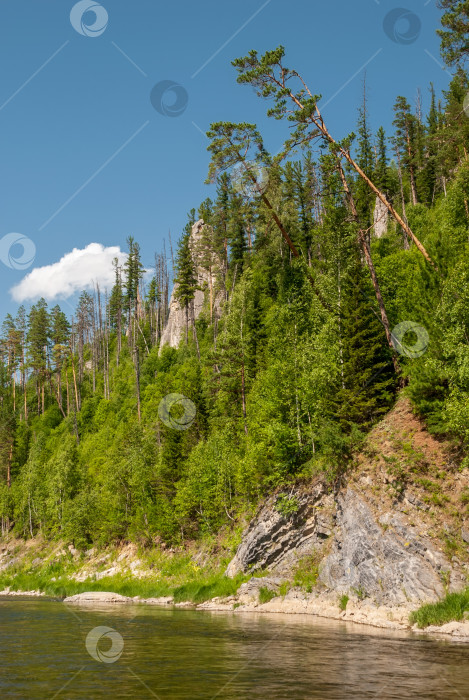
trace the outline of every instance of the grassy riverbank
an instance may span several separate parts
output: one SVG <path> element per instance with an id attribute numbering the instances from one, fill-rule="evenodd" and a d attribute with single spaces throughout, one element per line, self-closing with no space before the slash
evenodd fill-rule
<path id="1" fill-rule="evenodd" d="M 423 628 L 433 625 L 442 625 L 454 621 L 461 621 L 465 619 L 469 616 L 469 587 L 463 591 L 458 593 L 451 593 L 441 600 L 433 604 L 426 604 L 411 614 L 410 618 L 411 624 L 417 624 L 419 628 Z"/>
<path id="2" fill-rule="evenodd" d="M 89 579 L 79 582 L 62 576 L 53 581 L 45 574 L 38 574 L 22 572 L 15 575 L 8 575 L 0 576 L 0 588 L 16 591 L 31 591 L 38 590 L 49 596 L 62 598 L 76 594 L 91 591 L 106 591 L 113 592 L 130 597 L 138 596 L 144 598 L 172 596 L 175 602 L 185 602 L 200 603 L 218 596 L 232 596 L 247 578 L 242 576 L 231 579 L 220 574 L 204 575 L 176 586 L 169 580 L 160 579 L 154 580 L 141 580 L 121 575 L 104 577 L 98 580 Z"/>
<path id="3" fill-rule="evenodd" d="M 176 602 L 200 603 L 215 597 L 232 595 L 249 576 L 238 576 L 232 579 L 225 577 L 224 572 L 237 542 L 231 533 L 226 541 L 206 542 L 196 549 L 167 551 L 157 548 L 142 548 L 129 544 L 103 550 L 92 549 L 85 552 L 78 552 L 61 543 L 49 543 L 39 539 L 33 541 L 9 540 L 0 554 L 0 590 L 25 591 L 41 591 L 47 595 L 60 598 L 88 591 L 108 591 L 131 597 L 138 596 L 144 598 L 172 596 Z"/>

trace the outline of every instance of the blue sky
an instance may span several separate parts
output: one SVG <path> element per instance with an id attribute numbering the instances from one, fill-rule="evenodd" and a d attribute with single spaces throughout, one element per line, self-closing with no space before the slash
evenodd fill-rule
<path id="1" fill-rule="evenodd" d="M 287 53 L 287 64 L 301 72 L 314 92 L 323 94 L 324 115 L 333 134 L 340 138 L 354 128 L 362 91 L 363 69 L 366 65 L 370 117 L 374 130 L 381 124 L 390 131 L 394 98 L 401 93 L 413 102 L 420 87 L 426 108 L 430 81 L 440 95 L 451 77 L 441 66 L 437 30 L 440 13 L 434 1 L 401 0 L 410 24 L 403 18 L 395 24 L 394 40 L 385 33 L 382 21 L 401 3 L 394 0 L 288 0 L 239 0 L 235 3 L 218 0 L 159 2 L 155 0 L 102 0 L 97 15 L 87 12 L 73 28 L 70 18 L 74 0 L 3 0 L 0 33 L 1 78 L 0 83 L 0 254 L 5 260 L 5 235 L 15 232 L 32 240 L 36 250 L 34 263 L 21 271 L 0 262 L 0 316 L 17 309 L 9 291 L 34 269 L 55 263 L 75 248 L 82 250 L 93 243 L 125 249 L 125 240 L 130 233 L 140 242 L 144 263 L 150 266 L 170 228 L 174 242 L 180 236 L 188 210 L 213 194 L 213 188 L 204 184 L 208 163 L 205 132 L 211 122 L 220 120 L 256 122 L 269 149 L 275 153 L 286 135 L 286 125 L 265 118 L 265 106 L 249 87 L 238 85 L 230 61 L 254 48 L 261 52 L 283 43 Z M 187 92 L 187 106 L 174 118 L 156 112 L 149 99 L 154 85 L 162 81 L 174 81 Z M 69 274 L 65 265 L 54 279 L 53 271 L 37 272 L 35 291 L 48 276 L 47 292 Z M 101 267 L 107 266 L 116 248 L 96 259 Z M 19 243 L 10 250 L 13 257 L 23 253 Z M 86 274 L 87 258 L 82 256 L 80 274 Z M 88 279 L 99 272 L 90 265 Z M 68 313 L 73 297 L 62 305 Z"/>

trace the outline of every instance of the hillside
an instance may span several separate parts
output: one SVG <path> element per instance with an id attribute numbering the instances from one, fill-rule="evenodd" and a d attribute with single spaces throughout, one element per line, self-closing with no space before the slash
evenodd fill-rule
<path id="1" fill-rule="evenodd" d="M 297 72 L 285 68 L 285 50 L 281 47 L 260 57 L 254 52 L 233 62 L 240 83 L 253 86 L 260 97 L 272 100 L 269 114 L 292 126 L 279 157 L 269 155 L 255 124 L 218 122 L 209 128 L 210 181 L 216 182 L 216 196 L 191 210 L 171 266 L 164 250 L 155 256 L 154 270 L 144 266 L 138 243 L 130 236 L 125 264 L 114 261 L 115 284 L 109 294 L 96 286 L 82 292 L 73 317 L 42 299 L 6 318 L 2 328 L 0 375 L 0 513 L 8 563 L 13 549 L 30 540 L 48 563 L 40 585 L 48 585 L 56 550 L 72 557 L 56 564 L 58 574 L 74 573 L 95 553 L 90 572 L 100 565 L 100 553 L 138 552 L 143 561 L 165 562 L 169 551 L 176 556 L 181 574 L 161 584 L 165 592 L 190 579 L 193 553 L 207 552 L 215 579 L 228 564 L 243 527 L 260 508 L 287 539 L 278 544 L 268 535 L 279 561 L 292 554 L 285 573 L 294 577 L 295 549 L 310 557 L 305 578 L 347 596 L 350 590 L 393 604 L 432 600 L 466 583 L 469 413 L 469 249 L 469 120 L 464 107 L 469 84 L 465 71 L 458 67 L 441 102 L 431 87 L 428 114 L 416 113 L 403 96 L 395 98 L 393 135 L 371 130 L 366 99 L 358 112 L 356 132 L 337 142 L 329 132 L 315 99 Z M 266 560 L 261 546 L 249 546 L 250 529 L 228 571 L 239 576 L 235 583 L 223 582 L 231 592 L 252 569 L 276 569 L 277 559 Z M 296 526 L 300 512 L 313 529 L 303 542 Z M 110 567 L 110 575 L 131 576 L 125 567 Z"/>
<path id="2" fill-rule="evenodd" d="M 465 494 L 469 487 L 469 469 L 458 469 L 450 442 L 434 440 L 413 412 L 407 399 L 401 398 L 391 412 L 373 429 L 349 470 L 334 488 L 321 481 L 304 482 L 287 491 L 281 489 L 262 503 L 243 533 L 240 544 L 226 530 L 211 542 L 192 542 L 176 548 L 140 547 L 128 544 L 81 552 L 61 541 L 52 545 L 39 538 L 25 542 L 7 536 L 0 554 L 0 584 L 14 590 L 44 590 L 51 595 L 66 595 L 88 591 L 117 591 L 140 601 L 159 604 L 198 605 L 203 609 L 279 612 L 304 612 L 391 628 L 407 628 L 409 614 L 423 603 L 434 602 L 447 593 L 463 590 L 469 573 L 469 554 Z M 465 628 L 460 626 L 447 633 L 462 636 Z"/>

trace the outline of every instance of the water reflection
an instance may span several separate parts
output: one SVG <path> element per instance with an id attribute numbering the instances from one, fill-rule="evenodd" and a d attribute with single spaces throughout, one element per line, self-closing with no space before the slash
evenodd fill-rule
<path id="1" fill-rule="evenodd" d="M 21 698 L 153 698 L 177 700 L 199 698 L 255 699 L 314 698 L 326 699 L 365 698 L 469 698 L 468 645 L 449 643 L 403 633 L 389 632 L 305 616 L 202 613 L 188 610 L 159 609 L 142 606 L 102 606 L 98 608 L 71 607 L 59 602 L 31 599 L 0 599 L 0 649 L 2 656 L 0 675 L 0 698 Z M 115 661 L 97 662 L 86 650 L 85 642 L 91 630 L 98 627 L 110 628 L 123 638 L 123 650 Z M 99 639 L 99 648 L 105 656 L 113 643 L 112 634 Z"/>

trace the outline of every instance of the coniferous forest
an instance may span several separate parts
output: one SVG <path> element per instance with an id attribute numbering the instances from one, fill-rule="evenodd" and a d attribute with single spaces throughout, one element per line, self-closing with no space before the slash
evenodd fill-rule
<path id="1" fill-rule="evenodd" d="M 372 426 L 391 409 L 399 394 L 406 393 L 432 433 L 452 440 L 463 461 L 469 444 L 469 84 L 466 68 L 468 3 L 443 0 L 442 53 L 452 75 L 441 99 L 430 84 L 424 100 L 407 95 L 395 95 L 393 131 L 372 130 L 365 81 L 362 101 L 351 114 L 350 135 L 340 140 L 331 132 L 309 74 L 292 65 L 281 46 L 260 56 L 255 50 L 233 62 L 233 80 L 238 79 L 240 92 L 253 87 L 271 117 L 284 122 L 285 141 L 280 154 L 270 155 L 255 124 L 216 122 L 208 131 L 213 198 L 191 205 L 186 226 L 174 251 L 169 241 L 155 255 L 151 273 L 135 239 L 128 237 L 126 263 L 116 260 L 113 290 L 83 291 L 73 314 L 42 300 L 3 319 L 0 349 L 0 508 L 2 533 L 65 539 L 79 548 L 131 540 L 143 545 L 158 541 L 179 545 L 214 533 L 255 508 L 261 498 L 276 488 L 321 475 L 332 485 L 351 467 L 353 455 Z M 184 313 L 185 325 L 178 349 L 160 343 L 168 316 L 173 282 L 175 299 Z M 194 315 L 194 296 L 199 289 L 205 293 L 202 313 Z M 184 430 L 173 427 L 192 406 L 196 408 Z M 194 225 L 202 219 L 204 223 L 195 245 L 190 237 Z M 168 407 L 166 396 L 180 394 L 188 399 Z M 200 271 L 210 283 L 200 284 Z"/>

